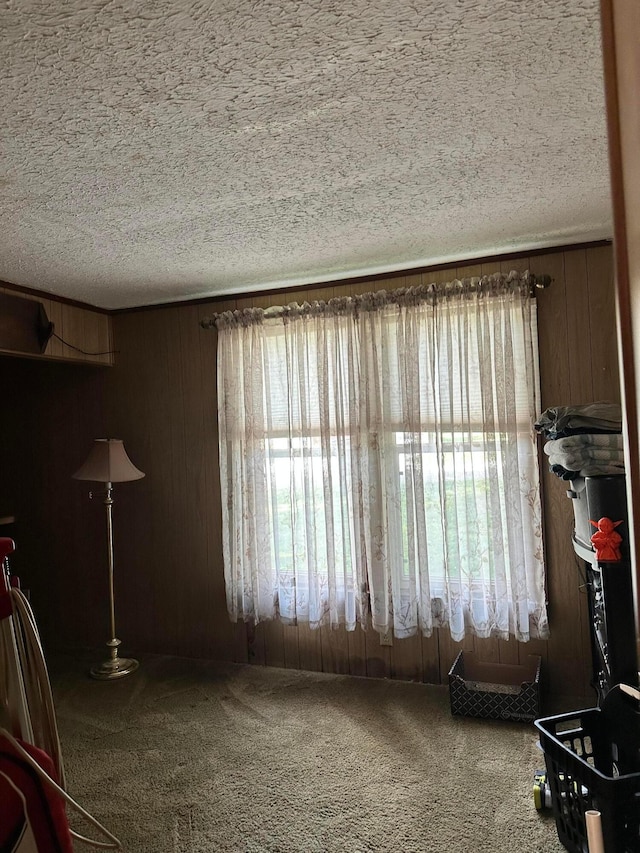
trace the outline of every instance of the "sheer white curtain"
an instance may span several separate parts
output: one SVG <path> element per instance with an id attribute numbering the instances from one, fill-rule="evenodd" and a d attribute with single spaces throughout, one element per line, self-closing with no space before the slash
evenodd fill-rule
<path id="1" fill-rule="evenodd" d="M 469 630 L 481 637 L 547 637 L 537 452 L 533 424 L 539 411 L 536 314 L 527 275 L 512 274 L 279 309 L 273 317 L 259 309 L 218 315 L 218 383 L 224 562 L 228 609 L 233 621 L 270 619 L 354 628 L 357 622 L 403 637 L 448 625 L 456 641 Z"/>

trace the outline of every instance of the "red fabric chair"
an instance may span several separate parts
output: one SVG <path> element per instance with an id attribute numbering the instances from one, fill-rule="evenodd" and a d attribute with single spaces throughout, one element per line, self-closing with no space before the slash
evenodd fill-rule
<path id="1" fill-rule="evenodd" d="M 73 853 L 73 846 L 63 799 L 51 786 L 47 785 L 35 770 L 4 735 L 0 734 L 0 851 L 13 853 L 37 851 L 41 853 Z M 52 759 L 43 751 L 28 743 L 20 742 L 22 746 L 49 776 L 55 780 L 55 770 Z"/>

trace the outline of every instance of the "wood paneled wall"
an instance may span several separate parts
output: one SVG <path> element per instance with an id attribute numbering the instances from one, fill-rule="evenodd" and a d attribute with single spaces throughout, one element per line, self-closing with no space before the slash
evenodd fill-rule
<path id="1" fill-rule="evenodd" d="M 87 457 L 93 438 L 105 435 L 103 380 L 107 371 L 99 367 L 0 356 L 0 383 L 3 390 L 3 415 L 0 423 L 0 515 L 15 515 L 15 523 L 1 530 L 0 535 L 14 538 L 17 548 L 11 565 L 30 594 L 43 637 L 52 647 L 73 646 L 92 638 L 95 624 L 100 628 L 94 635 L 103 639 L 107 626 L 107 570 L 104 510 L 98 501 L 89 501 L 87 492 L 91 485 L 72 480 L 71 476 Z"/>
<path id="2" fill-rule="evenodd" d="M 104 520 L 97 512 L 87 513 L 87 487 L 69 479 L 88 454 L 93 438 L 105 435 L 103 396 L 104 367 L 114 365 L 111 318 L 108 313 L 6 285 L 0 281 L 0 291 L 23 299 L 40 301 L 58 337 L 51 337 L 43 354 L 28 354 L 0 350 L 0 381 L 3 393 L 2 416 L 0 420 L 0 517 L 15 517 L 13 524 L 0 526 L 0 535 L 15 539 L 18 548 L 11 562 L 25 589 L 30 591 L 44 637 L 50 637 L 52 645 L 74 645 L 80 637 L 90 636 L 106 596 L 106 552 L 104 546 Z"/>
<path id="3" fill-rule="evenodd" d="M 131 515 L 120 526 L 120 538 L 127 527 L 128 553 L 122 560 L 135 574 L 143 600 L 129 614 L 129 640 L 137 646 L 176 653 L 247 660 L 269 665 L 435 682 L 444 681 L 459 647 L 474 648 L 482 659 L 515 663 L 531 653 L 543 655 L 548 686 L 552 692 L 586 696 L 590 661 L 585 595 L 580 590 L 580 574 L 570 542 L 572 511 L 563 481 L 544 473 L 545 529 L 552 636 L 548 642 L 522 643 L 467 639 L 463 644 L 452 643 L 447 631 L 436 631 L 432 637 L 395 640 L 392 647 L 381 647 L 377 633 L 284 626 L 277 622 L 260 624 L 254 629 L 231 625 L 226 614 L 221 551 L 215 391 L 215 332 L 202 330 L 197 321 L 214 310 L 283 303 L 283 294 L 266 294 L 210 305 L 180 306 L 119 315 L 113 317 L 118 363 L 108 379 L 111 431 L 126 438 L 137 464 L 148 473 L 145 481 L 131 485 Z M 296 293 L 296 300 L 315 299 L 517 268 L 552 275 L 553 285 L 538 295 L 541 362 L 542 407 L 604 399 L 619 400 L 611 247 L 597 247 L 400 277 L 312 289 Z"/>
<path id="4" fill-rule="evenodd" d="M 42 399 L 27 406 L 41 421 L 32 431 L 46 434 L 45 446 L 31 461 L 39 473 L 22 491 L 38 544 L 29 543 L 29 581 L 46 642 L 98 647 L 106 639 L 107 611 L 102 505 L 86 501 L 86 488 L 69 478 L 88 450 L 92 438 L 100 432 L 123 438 L 133 462 L 146 473 L 145 479 L 115 487 L 115 511 L 117 620 L 124 653 L 147 651 L 370 676 L 443 682 L 459 648 L 474 649 L 484 661 L 517 662 L 532 652 L 543 656 L 545 685 L 551 695 L 587 697 L 590 662 L 586 599 L 571 542 L 572 508 L 563 482 L 544 471 L 544 517 L 551 627 L 551 640 L 522 644 L 492 640 L 452 642 L 446 631 L 436 631 L 431 638 L 413 637 L 383 648 L 375 632 L 318 630 L 266 622 L 253 629 L 230 623 L 226 611 L 222 561 L 216 403 L 216 332 L 199 327 L 200 318 L 225 308 L 277 304 L 292 297 L 268 294 L 220 303 L 172 306 L 113 315 L 116 367 L 74 380 L 66 372 L 36 378 Z M 554 282 L 538 295 L 542 407 L 620 398 L 617 361 L 612 254 L 606 245 L 404 276 L 325 287 L 294 294 L 298 301 L 517 268 L 552 275 Z M 58 585 L 51 608 L 46 604 L 53 584 Z"/>

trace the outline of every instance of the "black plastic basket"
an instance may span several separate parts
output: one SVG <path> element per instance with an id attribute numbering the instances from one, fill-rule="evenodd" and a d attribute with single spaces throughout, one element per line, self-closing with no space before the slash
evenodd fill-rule
<path id="1" fill-rule="evenodd" d="M 640 853 L 640 714 L 637 703 L 627 697 L 616 686 L 606 697 L 602 708 L 589 709 L 537 720 L 535 724 L 540 734 L 540 742 L 544 752 L 553 810 L 559 840 L 572 853 L 587 853 L 585 812 L 590 809 L 599 810 L 601 815 L 605 853 Z"/>

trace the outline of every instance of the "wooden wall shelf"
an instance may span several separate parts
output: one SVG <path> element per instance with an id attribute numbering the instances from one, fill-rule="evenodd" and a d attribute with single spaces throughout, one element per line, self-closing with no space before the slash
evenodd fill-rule
<path id="1" fill-rule="evenodd" d="M 29 330 L 24 325 L 24 320 L 10 335 L 7 331 L 6 343 L 0 336 L 0 354 L 38 359 L 92 364 L 110 366 L 114 365 L 114 357 L 112 341 L 111 318 L 108 314 L 42 296 L 20 293 L 6 287 L 0 287 L 0 296 L 5 294 L 11 297 L 11 303 L 36 302 L 42 305 L 48 319 L 53 324 L 55 336 L 49 339 L 44 352 L 40 352 L 39 347 L 30 340 Z M 17 312 L 16 317 L 24 315 L 25 318 L 29 312 Z"/>

